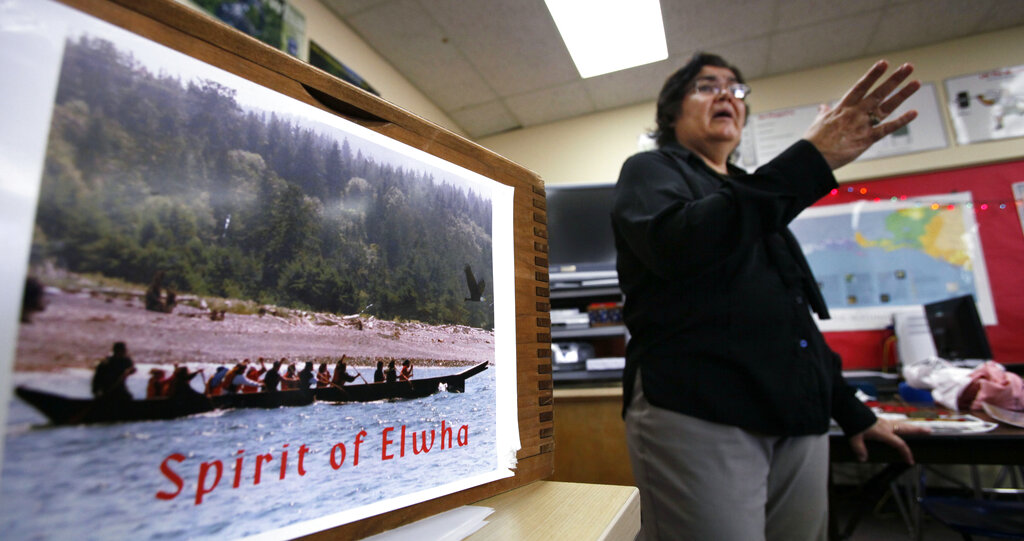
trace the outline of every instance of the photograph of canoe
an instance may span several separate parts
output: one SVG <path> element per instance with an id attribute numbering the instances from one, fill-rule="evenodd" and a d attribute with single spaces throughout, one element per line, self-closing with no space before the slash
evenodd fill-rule
<path id="1" fill-rule="evenodd" d="M 25 240 L 27 258 L 5 257 L 0 264 L 7 271 L 24 302 L 9 353 L 0 355 L 5 395 L 0 473 L 0 530 L 11 539 L 290 539 L 510 477 L 519 445 L 516 421 L 512 189 L 487 177 L 62 5 L 43 0 L 12 0 L 10 9 L 36 22 L 13 63 L 0 65 L 15 81 L 35 76 L 29 107 L 49 125 L 17 155 L 39 157 L 38 175 L 18 180 L 37 195 L 34 212 L 4 233 Z"/>
<path id="2" fill-rule="evenodd" d="M 208 396 L 190 389 L 176 396 L 118 402 L 67 397 L 22 386 L 15 388 L 16 395 L 40 411 L 55 425 L 109 422 L 171 419 L 218 409 L 241 408 L 269 408 L 310 405 L 314 400 L 339 403 L 421 398 L 442 390 L 449 392 L 464 392 L 466 379 L 486 369 L 487 363 L 483 362 L 457 374 L 404 381 L 368 383 L 303 390 L 277 391 Z"/>

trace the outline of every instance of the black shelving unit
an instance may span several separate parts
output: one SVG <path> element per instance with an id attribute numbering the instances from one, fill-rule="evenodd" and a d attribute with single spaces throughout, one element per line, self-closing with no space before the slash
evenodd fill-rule
<path id="1" fill-rule="evenodd" d="M 628 332 L 624 324 L 609 324 L 589 326 L 581 325 L 560 326 L 553 323 L 551 331 L 552 342 L 585 342 L 594 347 L 596 357 L 625 357 L 625 345 L 628 340 Z M 561 287 L 553 283 L 550 296 L 552 310 L 574 308 L 586 313 L 587 307 L 593 303 L 622 302 L 623 296 L 617 285 L 603 284 L 599 286 L 575 285 Z M 610 382 L 621 381 L 622 369 L 604 370 L 562 369 L 556 364 L 553 373 L 553 379 L 556 386 L 577 383 Z"/>

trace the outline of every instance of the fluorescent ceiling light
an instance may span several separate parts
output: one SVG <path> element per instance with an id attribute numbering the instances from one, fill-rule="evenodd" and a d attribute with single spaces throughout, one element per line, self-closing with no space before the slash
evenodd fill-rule
<path id="1" fill-rule="evenodd" d="M 659 0 L 544 0 L 581 76 L 586 78 L 666 59 L 668 55 L 664 29 Z"/>

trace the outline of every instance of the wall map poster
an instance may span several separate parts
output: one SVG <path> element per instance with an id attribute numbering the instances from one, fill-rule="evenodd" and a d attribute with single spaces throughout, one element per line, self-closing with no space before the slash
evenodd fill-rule
<path id="1" fill-rule="evenodd" d="M 901 200 L 813 206 L 803 211 L 790 225 L 804 252 L 821 289 L 832 318 L 819 322 L 823 331 L 882 329 L 891 324 L 893 314 L 902 311 L 920 311 L 920 305 L 970 293 L 976 297 L 982 320 L 989 325 L 996 324 L 993 299 L 970 191 Z"/>
<path id="2" fill-rule="evenodd" d="M 0 129 L 0 230 L 5 256 L 0 264 L 0 331 L 5 348 L 0 354 L 0 529 L 8 539 L 179 539 L 292 538 L 510 476 L 518 447 L 511 188 L 56 3 L 23 0 L 0 5 L 0 92 L 6 111 Z"/>

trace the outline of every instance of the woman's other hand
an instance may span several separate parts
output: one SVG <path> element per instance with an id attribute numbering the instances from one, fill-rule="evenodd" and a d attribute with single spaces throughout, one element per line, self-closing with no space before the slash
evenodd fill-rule
<path id="1" fill-rule="evenodd" d="M 857 459 L 862 462 L 867 461 L 868 455 L 865 440 L 876 440 L 895 448 L 906 463 L 913 465 L 914 461 L 911 449 L 903 440 L 901 436 L 911 434 L 927 434 L 931 432 L 928 428 L 906 423 L 902 423 L 885 419 L 878 419 L 871 427 L 849 438 L 849 443 Z"/>

